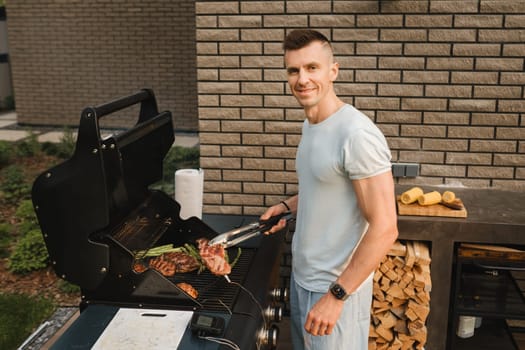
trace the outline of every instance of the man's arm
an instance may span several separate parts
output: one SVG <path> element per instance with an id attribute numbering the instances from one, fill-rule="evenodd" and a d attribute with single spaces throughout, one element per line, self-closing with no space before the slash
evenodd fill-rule
<path id="1" fill-rule="evenodd" d="M 394 185 L 391 171 L 370 178 L 352 181 L 353 185 L 361 211 L 369 224 L 367 231 L 356 249 L 349 264 L 336 281 L 349 293 L 354 292 L 378 266 L 380 262 L 398 237 Z M 327 292 L 312 308 L 309 313 L 305 325 L 305 330 L 314 335 L 325 335 L 331 333 L 341 312 L 344 302 L 335 298 L 331 293 Z"/>

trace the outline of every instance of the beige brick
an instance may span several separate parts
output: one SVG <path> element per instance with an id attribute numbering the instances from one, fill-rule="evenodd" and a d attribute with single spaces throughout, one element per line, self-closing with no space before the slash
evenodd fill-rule
<path id="1" fill-rule="evenodd" d="M 243 160 L 243 169 L 254 170 L 284 170 L 284 160 L 280 159 L 255 158 L 248 158 Z"/>
<path id="2" fill-rule="evenodd" d="M 516 178 L 519 179 L 525 179 L 525 168 L 517 168 L 516 171 Z"/>
<path id="3" fill-rule="evenodd" d="M 355 74 L 355 78 L 356 82 L 400 82 L 401 75 L 399 71 L 387 70 L 358 70 Z"/>
<path id="4" fill-rule="evenodd" d="M 221 121 L 221 127 L 222 131 L 227 132 L 263 132 L 263 121 Z"/>
<path id="5" fill-rule="evenodd" d="M 236 133 L 212 133 L 202 132 L 199 134 L 200 142 L 203 144 L 239 144 L 241 139 L 240 134 Z"/>
<path id="6" fill-rule="evenodd" d="M 375 84 L 358 84 L 340 83 L 335 85 L 335 90 L 338 95 L 362 96 L 368 96 L 375 95 L 376 91 L 376 87 Z"/>
<path id="7" fill-rule="evenodd" d="M 420 15 L 407 14 L 405 17 L 405 27 L 420 27 L 424 28 L 439 27 L 452 27 L 452 15 Z"/>
<path id="8" fill-rule="evenodd" d="M 196 37 L 197 41 L 235 41 L 239 40 L 239 31 L 235 29 L 196 29 Z"/>
<path id="9" fill-rule="evenodd" d="M 221 158 L 213 157 L 200 157 L 200 166 L 204 168 L 235 169 L 241 169 L 241 162 L 240 158 L 231 158 L 219 157 Z"/>
<path id="10" fill-rule="evenodd" d="M 456 177 L 465 177 L 466 173 L 466 166 L 460 165 L 444 165 L 424 164 L 420 164 L 420 176 L 433 176 Z"/>
<path id="11" fill-rule="evenodd" d="M 222 203 L 222 196 L 221 194 L 211 193 L 204 193 L 203 196 L 203 204 L 218 204 Z M 210 213 L 210 211 L 206 211 L 206 213 Z"/>
<path id="12" fill-rule="evenodd" d="M 504 44 L 503 47 L 503 56 L 516 56 L 521 57 L 525 56 L 525 44 Z"/>
<path id="13" fill-rule="evenodd" d="M 249 69 L 221 69 L 219 73 L 220 75 L 220 79 L 228 81 L 229 80 L 239 81 L 254 80 L 262 80 L 262 73 L 260 69 Z"/>
<path id="14" fill-rule="evenodd" d="M 341 55 L 354 55 L 355 53 L 355 47 L 354 43 L 350 42 L 342 42 L 340 43 L 336 42 L 332 42 L 332 46 L 336 55 L 336 56 Z"/>
<path id="15" fill-rule="evenodd" d="M 199 106 L 207 107 L 214 106 L 218 106 L 219 104 L 219 97 L 215 95 L 202 95 L 202 94 L 198 96 L 198 102 Z"/>
<path id="16" fill-rule="evenodd" d="M 518 28 L 522 28 L 525 21 L 525 14 L 515 15 L 507 14 L 505 17 L 505 27 L 510 28 L 516 27 Z"/>
<path id="17" fill-rule="evenodd" d="M 474 58 L 468 58 L 462 57 L 458 58 L 450 57 L 445 58 L 441 57 L 429 57 L 427 60 L 427 69 L 438 70 L 469 70 L 473 69 L 474 65 Z"/>
<path id="18" fill-rule="evenodd" d="M 513 172 L 514 172 L 512 167 L 506 167 L 484 166 L 468 166 L 468 170 L 467 175 L 468 177 L 477 178 L 506 178 L 508 179 L 513 178 Z"/>
<path id="19" fill-rule="evenodd" d="M 401 125 L 401 136 L 424 137 L 446 137 L 446 126 L 426 125 Z"/>
<path id="20" fill-rule="evenodd" d="M 241 13 L 246 14 L 250 13 L 267 14 L 272 13 L 276 14 L 284 12 L 284 1 L 241 1 L 240 3 L 241 9 Z"/>
<path id="21" fill-rule="evenodd" d="M 500 100 L 498 106 L 498 111 L 503 112 L 525 112 L 525 100 Z"/>
<path id="22" fill-rule="evenodd" d="M 423 85 L 405 84 L 378 84 L 378 95 L 381 96 L 423 96 Z"/>
<path id="23" fill-rule="evenodd" d="M 472 42 L 476 41 L 476 30 L 472 29 L 430 29 L 429 32 L 429 38 L 428 36 L 429 41 L 440 42 Z"/>
<path id="24" fill-rule="evenodd" d="M 478 140 L 472 139 L 474 140 L 470 140 L 470 150 L 474 152 L 514 152 L 516 149 L 516 141 L 507 141 L 485 140 Z"/>
<path id="25" fill-rule="evenodd" d="M 282 58 L 283 51 L 281 42 L 263 42 L 263 49 L 265 54 L 270 55 L 278 55 Z"/>
<path id="26" fill-rule="evenodd" d="M 519 114 L 493 113 L 472 113 L 472 125 L 495 125 L 493 126 L 506 125 L 510 126 L 514 125 L 518 125 L 519 118 Z"/>
<path id="27" fill-rule="evenodd" d="M 454 27 L 481 28 L 493 27 L 492 28 L 502 27 L 503 23 L 503 15 L 476 15 L 478 14 L 463 15 L 457 14 L 454 19 Z"/>
<path id="28" fill-rule="evenodd" d="M 394 136 L 399 136 L 399 126 L 396 124 L 379 124 L 376 126 L 380 129 L 384 136 L 389 136 L 387 137 Z"/>
<path id="29" fill-rule="evenodd" d="M 242 15 L 243 16 L 237 15 L 232 16 L 219 16 L 218 21 L 219 27 L 224 28 L 237 28 L 256 27 L 260 27 L 262 24 L 262 17 L 253 15 L 252 16 Z"/>
<path id="30" fill-rule="evenodd" d="M 214 205 L 206 205 L 207 203 L 203 206 L 203 212 L 206 213 L 212 214 L 229 215 L 239 215 L 243 214 L 243 207 L 237 206 Z"/>
<path id="31" fill-rule="evenodd" d="M 468 151 L 468 140 L 464 140 L 442 139 L 423 139 L 423 150 L 448 151 Z"/>
<path id="32" fill-rule="evenodd" d="M 263 148 L 259 146 L 234 145 L 230 146 L 222 146 L 222 155 L 226 157 L 263 157 Z"/>
<path id="33" fill-rule="evenodd" d="M 403 124 L 407 123 L 412 124 L 416 124 L 421 123 L 422 118 L 421 117 L 421 112 L 392 111 L 377 111 L 377 118 L 376 123 L 396 123 Z"/>
<path id="34" fill-rule="evenodd" d="M 513 127 L 497 127 L 496 132 L 496 138 L 499 139 L 507 139 L 520 140 L 524 140 L 525 138 L 525 128 Z"/>
<path id="35" fill-rule="evenodd" d="M 425 61 L 423 57 L 379 57 L 379 68 L 382 69 L 425 69 Z"/>
<path id="36" fill-rule="evenodd" d="M 388 13 L 428 13 L 428 6 L 427 2 L 423 1 L 401 0 L 397 0 L 395 1 L 389 1 L 381 3 L 381 11 Z"/>
<path id="37" fill-rule="evenodd" d="M 377 64 L 377 57 L 350 56 L 350 57 L 347 56 L 336 57 L 336 61 L 340 64 L 340 67 L 344 67 L 345 69 L 354 68 L 368 69 L 372 68 L 376 68 Z"/>
<path id="38" fill-rule="evenodd" d="M 223 203 L 227 205 L 260 205 L 260 206 L 264 205 L 264 199 L 263 195 L 236 194 L 223 194 Z"/>
<path id="39" fill-rule="evenodd" d="M 420 142 L 419 138 L 411 138 L 397 137 L 393 138 L 387 137 L 387 142 L 390 148 L 393 149 L 398 149 L 419 150 L 420 148 Z"/>
<path id="40" fill-rule="evenodd" d="M 353 27 L 355 24 L 355 20 L 354 16 L 342 15 L 316 15 L 310 17 L 310 25 L 313 27 L 335 27 L 333 28 L 342 27 Z"/>
<path id="41" fill-rule="evenodd" d="M 339 1 L 335 2 L 333 6 L 336 13 L 341 13 L 341 12 L 346 14 L 351 13 L 375 13 L 379 12 L 379 5 L 377 1 L 370 1 L 365 0 L 361 1 Z"/>
<path id="42" fill-rule="evenodd" d="M 318 0 L 316 1 L 288 1 L 286 4 L 286 13 L 331 13 L 331 1 L 325 0 Z"/>
<path id="43" fill-rule="evenodd" d="M 229 193 L 240 193 L 242 188 L 240 182 L 227 182 L 223 181 L 219 182 L 211 181 L 205 181 L 204 184 L 204 191 L 206 192 Z"/>
<path id="44" fill-rule="evenodd" d="M 511 180 L 502 180 L 494 179 L 493 181 L 492 179 L 493 188 L 511 191 L 520 191 L 524 192 L 525 190 L 525 181 Z"/>
<path id="45" fill-rule="evenodd" d="M 478 58 L 476 61 L 476 70 L 481 70 L 504 71 L 523 71 L 523 62 L 524 62 L 522 58 L 518 59 L 506 58 Z"/>
<path id="46" fill-rule="evenodd" d="M 259 28 L 257 29 L 241 29 L 241 40 L 246 41 L 264 41 L 262 42 L 271 41 L 278 41 L 280 45 L 285 36 L 285 33 L 283 29 L 273 29 Z M 281 50 L 278 52 L 282 52 L 282 48 Z M 281 59 L 282 61 L 282 56 Z"/>
<path id="47" fill-rule="evenodd" d="M 499 13 L 503 13 L 507 14 L 514 13 L 521 13 L 525 12 L 525 2 L 521 0 L 492 0 L 490 1 L 486 0 L 482 0 L 480 6 L 480 12 Z"/>
<path id="48" fill-rule="evenodd" d="M 221 55 L 242 54 L 242 55 L 249 54 L 262 54 L 262 43 L 242 42 L 237 42 L 235 43 L 219 43 L 219 51 Z"/>
<path id="49" fill-rule="evenodd" d="M 433 0 L 430 4 L 430 13 L 451 13 L 455 14 L 468 13 L 478 13 L 478 0 L 469 0 L 455 1 L 445 0 L 439 1 Z"/>
<path id="50" fill-rule="evenodd" d="M 201 15 L 203 16 L 197 16 L 196 19 L 196 28 L 216 28 L 217 26 L 217 16 L 207 16 Z"/>
<path id="51" fill-rule="evenodd" d="M 338 76 L 336 83 L 341 82 L 353 82 L 354 80 L 354 72 L 355 71 L 344 68 L 340 68 Z"/>
<path id="52" fill-rule="evenodd" d="M 221 152 L 221 150 L 220 146 L 214 145 L 200 145 L 199 149 L 200 151 L 200 156 L 203 157 L 215 157 L 220 156 Z"/>
<path id="53" fill-rule="evenodd" d="M 377 41 L 379 37 L 379 29 L 341 29 L 335 28 L 333 31 L 333 40 L 342 41 Z"/>
<path id="54" fill-rule="evenodd" d="M 492 84 L 496 85 L 498 80 L 498 72 L 451 72 L 451 82 L 454 84 Z"/>
<path id="55" fill-rule="evenodd" d="M 399 14 L 391 15 L 385 15 L 379 14 L 373 15 L 361 14 L 357 16 L 357 27 L 373 27 L 377 28 L 398 27 L 403 27 L 403 15 L 397 15 Z"/>
<path id="56" fill-rule="evenodd" d="M 447 106 L 447 100 L 439 98 L 403 98 L 401 102 L 401 106 L 403 110 L 430 110 L 437 111 L 446 110 Z"/>
<path id="57" fill-rule="evenodd" d="M 520 98 L 522 95 L 522 91 L 521 87 L 501 86 L 474 86 L 474 97 L 477 98 Z"/>
<path id="58" fill-rule="evenodd" d="M 381 29 L 380 34 L 380 41 L 400 41 L 404 42 L 423 41 L 427 41 L 427 30 L 423 29 Z"/>
<path id="59" fill-rule="evenodd" d="M 195 10 L 197 15 L 208 14 L 222 14 L 227 13 L 231 14 L 238 13 L 238 1 L 218 1 L 214 2 L 202 1 L 195 1 Z"/>
<path id="60" fill-rule="evenodd" d="M 494 127 L 485 127 L 477 126 L 479 127 L 469 126 L 448 126 L 448 136 L 452 138 L 463 138 L 470 139 L 468 138 L 485 139 L 489 139 L 494 137 Z"/>
<path id="61" fill-rule="evenodd" d="M 287 28 L 300 27 L 306 27 L 308 24 L 308 15 L 301 15 L 298 14 L 294 15 L 264 15 L 264 27 L 283 27 Z"/>
<path id="62" fill-rule="evenodd" d="M 198 82 L 198 89 L 199 93 L 210 94 L 225 94 L 223 93 L 235 94 L 240 92 L 240 88 L 238 83 L 216 82 Z"/>
<path id="63" fill-rule="evenodd" d="M 241 85 L 242 92 L 246 94 L 277 94 L 281 95 L 284 94 L 284 87 L 282 83 L 260 82 L 243 82 Z"/>
<path id="64" fill-rule="evenodd" d="M 459 97 L 461 98 L 472 97 L 472 87 L 467 85 L 427 85 L 425 92 L 425 96 L 434 97 Z"/>
<path id="65" fill-rule="evenodd" d="M 402 44 L 396 43 L 362 43 L 360 42 L 356 44 L 356 53 L 360 55 L 402 55 Z"/>
<path id="66" fill-rule="evenodd" d="M 213 68 L 217 67 L 226 68 L 232 68 L 239 67 L 239 61 L 238 57 L 232 56 L 197 56 L 197 66 L 200 68 Z"/>
<path id="67" fill-rule="evenodd" d="M 356 108 L 361 109 L 384 109 L 395 110 L 399 109 L 400 103 L 399 98 L 375 97 L 355 97 L 355 104 Z"/>
<path id="68" fill-rule="evenodd" d="M 268 194 L 284 194 L 284 185 L 282 184 L 266 183 L 244 183 L 243 186 L 243 193 Z"/>
<path id="69" fill-rule="evenodd" d="M 264 177 L 264 171 L 248 170 L 241 170 L 237 169 L 233 170 L 225 169 L 222 170 L 225 181 L 240 181 L 244 182 L 247 181 L 258 182 L 263 181 Z"/>
<path id="70" fill-rule="evenodd" d="M 501 72 L 501 76 L 500 80 L 501 84 L 518 85 L 522 84 L 521 85 L 525 84 L 525 73 L 521 72 L 513 72 L 511 73 Z"/>
<path id="71" fill-rule="evenodd" d="M 240 119 L 240 112 L 238 108 L 207 108 L 201 107 L 203 108 L 199 108 L 199 118 L 202 119 Z"/>
<path id="72" fill-rule="evenodd" d="M 500 48 L 500 44 L 482 44 L 478 43 L 472 44 L 454 44 L 452 50 L 453 56 L 476 56 L 478 57 L 483 56 L 499 56 Z"/>
<path id="73" fill-rule="evenodd" d="M 511 166 L 525 166 L 525 154 L 495 154 L 494 157 L 494 165 Z"/>
<path id="74" fill-rule="evenodd" d="M 267 107 L 276 107 L 285 108 L 289 107 L 294 108 L 292 107 L 297 107 L 297 103 L 296 99 L 292 96 L 276 96 L 266 95 L 268 96 L 264 96 L 264 106 Z"/>
<path id="75" fill-rule="evenodd" d="M 223 95 L 220 99 L 221 106 L 231 107 L 235 106 L 240 107 L 244 106 L 249 107 L 255 107 L 257 106 L 262 107 L 263 103 L 262 102 L 262 96 L 246 95 Z"/>
<path id="76" fill-rule="evenodd" d="M 462 113 L 444 112 L 440 112 L 428 111 L 424 113 L 424 124 L 433 124 L 456 125 L 468 125 L 470 120 L 469 113 Z"/>
<path id="77" fill-rule="evenodd" d="M 444 158 L 445 152 L 427 151 L 399 151 L 399 161 L 402 162 L 425 163 L 444 163 Z"/>
<path id="78" fill-rule="evenodd" d="M 518 152 L 521 153 L 525 153 L 525 141 L 521 141 L 517 143 L 519 144 L 518 148 Z"/>
<path id="79" fill-rule="evenodd" d="M 244 108 L 242 111 L 242 118 L 248 120 L 280 120 L 284 119 L 284 111 L 281 109 L 277 109 L 263 108 L 265 109 L 257 108 Z"/>
<path id="80" fill-rule="evenodd" d="M 289 183 L 297 183 L 297 178 L 295 172 L 281 171 L 266 171 L 265 174 L 265 178 L 266 182 Z M 278 202 L 279 200 L 276 199 L 269 202 L 273 204 Z M 285 192 L 288 193 L 290 192 Z"/>
<path id="81" fill-rule="evenodd" d="M 294 147 L 270 147 L 266 146 L 265 149 L 264 153 L 265 157 L 274 158 L 295 158 L 296 153 L 297 149 Z"/>
<path id="82" fill-rule="evenodd" d="M 266 121 L 264 128 L 265 133 L 273 133 L 294 134 L 300 134 L 301 132 L 303 122 L 275 121 Z"/>
<path id="83" fill-rule="evenodd" d="M 485 153 L 475 153 L 469 152 L 471 153 L 457 152 L 448 152 L 446 156 L 446 164 L 459 164 L 472 165 L 470 164 L 479 165 L 490 165 L 492 160 L 492 155 Z"/>
<path id="84" fill-rule="evenodd" d="M 197 77 L 198 81 L 203 81 L 218 80 L 218 70 L 216 69 L 198 69 L 197 72 Z"/>
<path id="85" fill-rule="evenodd" d="M 200 132 L 220 132 L 220 122 L 215 120 L 209 121 L 211 120 L 200 120 L 199 123 L 199 128 Z"/>
<path id="86" fill-rule="evenodd" d="M 449 107 L 450 111 L 460 111 L 481 112 L 492 112 L 496 111 L 496 100 L 485 100 L 463 99 L 459 99 L 457 100 L 450 100 Z"/>
<path id="87" fill-rule="evenodd" d="M 406 43 L 405 46 L 404 52 L 406 55 L 427 56 L 449 56 L 451 51 L 451 45 L 442 43 Z"/>
<path id="88" fill-rule="evenodd" d="M 259 134 L 242 134 L 242 144 L 245 145 L 284 145 L 284 135 L 280 134 L 267 134 L 263 137 Z"/>
<path id="89" fill-rule="evenodd" d="M 449 72 L 445 71 L 403 71 L 403 82 L 410 83 L 448 83 L 449 79 Z"/>

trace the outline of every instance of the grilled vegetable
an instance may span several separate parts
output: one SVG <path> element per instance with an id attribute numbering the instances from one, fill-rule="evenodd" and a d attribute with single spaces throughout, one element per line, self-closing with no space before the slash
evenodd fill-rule
<path id="1" fill-rule="evenodd" d="M 453 203 L 456 198 L 455 193 L 451 191 L 445 191 L 442 195 L 442 201 L 446 203 Z"/>
<path id="2" fill-rule="evenodd" d="M 433 191 L 422 195 L 418 198 L 418 203 L 423 206 L 437 204 L 441 202 L 441 194 L 437 191 Z"/>
<path id="3" fill-rule="evenodd" d="M 402 204 L 410 204 L 416 202 L 421 195 L 423 195 L 423 191 L 420 187 L 414 187 L 402 193 L 400 200 L 401 199 Z"/>

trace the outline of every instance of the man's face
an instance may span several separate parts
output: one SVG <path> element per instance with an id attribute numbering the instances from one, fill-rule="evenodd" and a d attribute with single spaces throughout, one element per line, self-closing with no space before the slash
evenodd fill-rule
<path id="1" fill-rule="evenodd" d="M 318 106 L 333 88 L 333 81 L 336 79 L 338 71 L 338 64 L 333 61 L 333 57 L 329 46 L 321 44 L 323 43 L 316 41 L 303 48 L 296 50 L 290 50 L 286 51 L 284 56 L 288 79 L 288 83 L 293 94 L 301 106 L 308 108 Z"/>

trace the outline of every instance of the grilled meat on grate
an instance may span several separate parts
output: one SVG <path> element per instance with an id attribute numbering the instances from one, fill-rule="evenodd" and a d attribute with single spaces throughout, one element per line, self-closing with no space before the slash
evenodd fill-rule
<path id="1" fill-rule="evenodd" d="M 231 266 L 226 259 L 226 254 L 225 250 L 223 246 L 219 244 L 215 245 L 209 245 L 209 239 L 202 238 L 197 240 L 200 255 L 206 266 L 213 274 L 218 275 L 226 275 L 230 274 L 231 270 Z"/>

